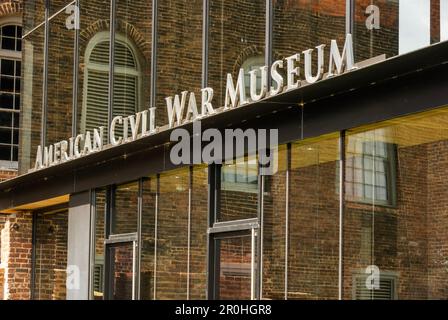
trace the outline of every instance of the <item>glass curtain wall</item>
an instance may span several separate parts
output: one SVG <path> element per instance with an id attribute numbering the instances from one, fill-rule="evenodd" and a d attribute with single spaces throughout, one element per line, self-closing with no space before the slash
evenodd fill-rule
<path id="1" fill-rule="evenodd" d="M 80 16 L 78 45 L 76 49 L 77 56 L 77 88 L 76 107 L 77 121 L 76 126 L 78 134 L 83 134 L 88 130 L 92 130 L 100 126 L 108 127 L 109 92 L 110 54 L 110 0 L 79 0 L 79 12 Z"/>
<path id="2" fill-rule="evenodd" d="M 67 15 L 65 11 L 55 14 L 49 21 L 48 55 L 47 80 L 47 88 L 49 97 L 46 104 L 46 129 L 45 144 L 50 145 L 66 139 L 72 136 L 73 108 L 73 88 L 74 60 L 75 49 L 74 46 L 76 33 L 76 29 L 69 26 L 67 20 Z M 52 1 L 51 12 L 60 9 L 69 3 L 69 1 L 56 1 Z"/>
<path id="3" fill-rule="evenodd" d="M 283 59 L 297 53 L 301 54 L 303 50 L 313 49 L 317 46 L 322 44 L 326 45 L 326 52 L 329 52 L 329 47 L 331 40 L 336 39 L 340 47 L 344 44 L 346 29 L 346 0 L 328 0 L 306 1 L 296 0 L 290 1 L 278 0 L 273 2 L 272 55 L 273 60 Z M 313 57 L 313 62 L 317 62 L 317 50 L 314 50 Z M 304 70 L 303 65 L 304 58 L 299 60 L 300 70 Z M 325 54 L 325 66 L 328 66 L 328 55 Z M 314 75 L 318 70 L 313 70 Z"/>
<path id="4" fill-rule="evenodd" d="M 148 108 L 150 103 L 150 97 L 149 92 L 151 72 L 151 32 L 152 24 L 151 20 L 152 10 L 152 0 L 143 0 L 139 1 L 131 0 L 115 0 L 114 65 L 112 117 L 119 116 L 128 116 Z M 128 136 L 132 135 L 129 129 Z"/>
<path id="5" fill-rule="evenodd" d="M 362 60 L 381 55 L 385 53 L 387 58 L 400 54 L 404 54 L 430 45 L 448 39 L 448 2 L 443 0 L 354 0 L 353 33 L 356 39 L 355 52 L 357 60 Z"/>
<path id="6" fill-rule="evenodd" d="M 156 85 L 156 92 L 155 101 L 157 125 L 163 126 L 168 124 L 167 109 L 165 98 L 179 94 L 184 91 L 194 92 L 196 96 L 196 101 L 200 103 L 201 76 L 202 62 L 202 30 L 203 0 L 168 0 L 166 1 L 158 1 L 157 28 L 157 58 L 155 79 Z"/>
<path id="7" fill-rule="evenodd" d="M 262 0 L 240 0 L 234 1 L 214 0 L 210 0 L 209 4 L 208 61 L 208 86 L 215 88 L 213 104 L 216 108 L 224 106 L 226 81 L 226 77 L 228 73 L 232 74 L 233 79 L 237 78 L 240 68 L 245 68 L 245 77 L 249 78 L 249 71 L 265 65 L 265 37 L 266 15 L 266 1 Z M 249 97 L 250 91 L 247 83 L 246 86 L 246 96 Z"/>
<path id="8" fill-rule="evenodd" d="M 223 107 L 226 76 L 229 72 L 235 80 L 240 68 L 244 69 L 248 81 L 250 71 L 266 64 L 266 52 L 271 60 L 281 59 L 325 43 L 327 53 L 331 38 L 335 39 L 341 47 L 348 29 L 354 35 L 356 62 L 385 54 L 389 58 L 448 39 L 448 0 L 402 0 L 398 1 L 368 0 L 271 1 L 233 1 L 209 0 L 206 30 L 203 30 L 203 1 L 187 2 L 183 0 L 156 1 L 158 11 L 153 15 L 152 0 L 137 1 L 125 0 L 115 1 L 112 9 L 110 0 L 74 1 L 61 0 L 51 1 L 46 16 L 45 1 L 27 1 L 24 5 L 24 47 L 21 129 L 24 135 L 20 138 L 19 165 L 21 175 L 34 166 L 36 150 L 41 141 L 50 144 L 70 137 L 72 133 L 83 133 L 99 126 L 108 127 L 111 116 L 132 114 L 150 107 L 157 107 L 158 126 L 167 124 L 165 98 L 186 90 L 198 92 L 204 82 L 215 89 L 213 103 L 215 107 Z M 110 56 L 111 25 L 113 26 L 114 56 Z M 48 58 L 48 67 L 44 70 L 46 54 Z M 266 10 L 266 4 L 272 4 L 270 11 Z M 249 88 L 247 83 L 245 95 L 249 96 Z M 111 8 L 115 13 L 111 21 Z M 75 21 L 77 11 L 80 19 Z M 314 52 L 312 60 L 318 59 Z M 266 30 L 271 30 L 272 34 L 266 34 Z M 208 53 L 203 62 L 202 55 Z M 77 10 L 72 4 L 80 5 Z M 304 64 L 302 58 L 298 66 Z M 208 71 L 203 76 L 201 70 Z M 154 25 L 156 34 L 152 34 Z M 114 70 L 111 78 L 110 69 Z"/>
<path id="9" fill-rule="evenodd" d="M 96 299 L 132 299 L 132 290 L 136 290 L 139 282 L 139 297 L 144 300 L 163 299 L 206 299 L 207 261 L 206 255 L 207 239 L 208 188 L 208 169 L 205 165 L 196 167 L 180 169 L 157 176 L 145 178 L 138 182 L 96 190 L 95 195 L 95 264 L 93 268 L 92 297 Z M 126 239 L 122 240 L 124 235 L 128 236 L 137 232 L 140 229 L 138 238 L 140 250 L 133 252 Z M 141 211 L 136 204 L 141 196 Z M 137 271 L 140 279 L 135 278 Z"/>
<path id="10" fill-rule="evenodd" d="M 448 295 L 446 276 L 448 271 L 446 267 L 447 252 L 446 245 L 448 240 L 446 230 L 448 221 L 445 209 L 447 205 L 446 180 L 443 178 L 447 171 L 448 115 L 446 108 L 384 122 L 373 126 L 349 131 L 346 138 L 346 205 L 344 236 L 344 299 L 447 299 Z"/>
<path id="11" fill-rule="evenodd" d="M 35 158 L 38 145 L 40 145 L 42 138 L 41 134 L 42 112 L 43 101 L 42 98 L 44 78 L 44 45 L 45 41 L 44 10 L 43 5 L 39 2 L 26 2 L 23 19 L 24 23 L 24 31 L 22 45 L 23 52 L 22 65 L 22 73 L 23 77 L 21 93 L 21 108 L 20 127 L 19 150 L 19 174 L 26 174 L 30 168 L 34 167 Z"/>

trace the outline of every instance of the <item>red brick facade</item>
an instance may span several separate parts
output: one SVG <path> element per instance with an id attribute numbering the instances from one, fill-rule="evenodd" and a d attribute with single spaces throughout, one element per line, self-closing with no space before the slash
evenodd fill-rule
<path id="1" fill-rule="evenodd" d="M 344 218 L 343 295 L 345 299 L 356 298 L 356 275 L 370 265 L 377 265 L 382 271 L 397 278 L 396 296 L 401 299 L 435 299 L 448 297 L 447 268 L 448 255 L 446 171 L 448 167 L 448 137 L 442 135 L 422 143 L 406 144 L 392 140 L 397 146 L 395 193 L 397 204 L 375 205 L 347 198 Z M 289 204 L 286 203 L 286 164 L 273 177 L 265 177 L 263 231 L 262 296 L 266 299 L 282 299 L 286 296 L 290 299 L 338 299 L 339 241 L 338 139 L 332 138 L 311 143 L 293 144 L 289 185 Z M 158 189 L 155 177 L 144 182 L 143 199 L 141 274 L 141 298 L 146 299 L 204 299 L 206 295 L 208 186 L 207 170 L 194 167 L 191 182 L 189 169 L 161 174 Z M 159 16 L 156 102 L 158 125 L 166 124 L 165 97 L 187 90 L 198 92 L 202 84 L 202 1 L 171 1 L 159 2 Z M 234 1 L 211 0 L 208 85 L 215 88 L 214 106 L 223 106 L 226 73 L 235 75 L 245 62 L 265 55 L 265 1 Z M 345 1 L 274 1 L 273 56 L 277 60 L 336 38 L 341 45 L 345 34 Z M 65 29 L 65 15 L 61 14 L 50 22 L 49 97 L 46 142 L 53 143 L 71 136 L 73 79 L 73 32 Z M 67 210 L 56 214 L 38 216 L 36 223 L 36 282 L 34 294 L 37 299 L 66 299 L 67 235 L 68 227 Z M 32 213 L 0 216 L 1 244 L 0 299 L 30 299 Z M 41 132 L 43 53 L 43 32 L 40 28 L 27 37 L 24 60 L 24 78 L 29 81 L 23 104 L 26 114 L 22 119 L 20 170 L 23 174 L 32 166 Z M 151 1 L 135 1 L 133 7 L 117 7 L 117 32 L 135 52 L 140 70 L 139 111 L 150 106 L 151 46 Z M 385 13 L 381 30 L 366 31 L 364 8 L 373 1 L 357 1 L 355 25 L 355 48 L 357 61 L 383 54 L 394 57 L 398 52 L 398 1 L 377 1 L 381 11 Z M 109 1 L 83 1 L 81 14 L 78 113 L 76 117 L 81 124 L 88 70 L 86 52 L 96 34 L 109 31 Z M 250 297 L 250 246 L 227 242 L 221 249 L 221 298 Z M 255 218 L 260 207 L 257 190 L 224 189 L 221 193 L 220 221 Z M 136 182 L 115 193 L 113 219 L 115 233 L 132 233 L 137 231 L 138 189 Z M 118 248 L 114 257 L 114 298 L 129 299 L 132 280 L 132 263 L 129 248 Z M 95 264 L 104 266 L 105 192 L 96 197 Z M 39 1 L 29 2 L 25 9 L 25 23 L 28 30 L 36 24 L 43 11 Z M 0 13 L 21 10 L 20 3 L 0 3 Z M 54 8 L 61 7 L 66 1 L 53 1 Z M 0 180 L 14 174 L 0 171 Z M 279 159 L 287 160 L 285 147 Z M 286 226 L 286 210 L 290 222 Z"/>
<path id="2" fill-rule="evenodd" d="M 29 213 L 18 214 L 0 217 L 0 219 L 4 221 L 1 232 L 1 249 L 3 273 L 3 284 L 1 285 L 3 294 L 3 299 L 19 300 L 30 299 L 31 256 L 32 239 L 32 215 Z"/>

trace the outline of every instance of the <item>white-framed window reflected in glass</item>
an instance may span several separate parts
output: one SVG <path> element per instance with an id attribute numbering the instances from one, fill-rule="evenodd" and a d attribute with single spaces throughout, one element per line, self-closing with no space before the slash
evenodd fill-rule
<path id="1" fill-rule="evenodd" d="M 380 205 L 394 206 L 396 201 L 395 189 L 396 181 L 396 145 L 382 141 L 362 141 L 354 138 L 348 146 L 346 164 L 346 193 L 347 199 L 352 201 L 372 203 Z"/>
<path id="2" fill-rule="evenodd" d="M 86 50 L 86 60 L 83 105 L 81 121 L 81 131 L 91 130 L 100 126 L 108 126 L 108 107 L 109 75 L 110 69 L 109 60 L 109 51 L 110 41 L 108 32 L 100 32 L 92 38 Z M 139 63 L 137 57 L 136 50 L 133 44 L 120 34 L 116 34 L 115 47 L 114 88 L 113 116 L 123 116 L 132 115 L 140 109 L 140 89 L 141 75 Z M 119 128 L 117 128 L 117 133 L 122 134 Z"/>
<path id="3" fill-rule="evenodd" d="M 0 26 L 0 168 L 7 169 L 17 170 L 19 134 L 20 110 L 21 69 L 22 31 L 22 27 L 16 22 L 8 21 Z"/>

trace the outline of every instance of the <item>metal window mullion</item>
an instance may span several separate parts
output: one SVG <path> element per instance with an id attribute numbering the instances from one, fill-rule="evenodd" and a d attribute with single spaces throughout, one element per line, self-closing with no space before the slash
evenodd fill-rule
<path id="1" fill-rule="evenodd" d="M 187 241 L 187 300 L 190 300 L 190 273 L 191 251 L 191 220 L 192 208 L 191 210 L 192 204 L 192 197 L 193 175 L 193 167 L 189 167 L 189 192 L 188 196 L 189 200 L 188 211 L 188 223 L 187 232 L 188 236 Z"/>
<path id="2" fill-rule="evenodd" d="M 156 296 L 157 290 L 156 291 L 157 283 L 157 255 L 158 233 L 158 213 L 159 205 L 160 183 L 160 175 L 156 175 L 156 189 L 155 210 L 155 216 L 154 237 L 154 277 L 153 281 L 154 285 L 153 290 L 153 299 L 156 300 Z"/>
<path id="3" fill-rule="evenodd" d="M 89 272 L 89 279 L 88 284 L 89 300 L 94 300 L 94 269 L 96 256 L 96 215 L 97 211 L 96 208 L 97 204 L 96 199 L 97 190 L 91 190 L 90 195 L 90 202 L 91 200 L 90 209 L 90 243 L 89 261 L 90 259 L 89 267 L 90 265 Z"/>
<path id="4" fill-rule="evenodd" d="M 73 73 L 73 89 L 72 112 L 72 136 L 75 137 L 78 132 L 77 116 L 78 110 L 78 100 L 79 70 L 78 65 L 79 67 L 79 37 L 80 33 L 79 28 L 75 27 L 80 24 L 80 14 L 75 14 L 75 25 L 74 32 L 75 30 L 74 46 L 74 50 Z M 76 0 L 75 5 L 79 13 L 80 7 L 80 0 Z"/>
<path id="5" fill-rule="evenodd" d="M 285 181 L 286 185 L 285 186 L 286 191 L 285 200 L 285 258 L 285 263 L 284 286 L 284 296 L 285 300 L 288 300 L 288 287 L 289 255 L 288 257 L 289 251 L 289 210 L 290 206 L 289 202 L 290 194 L 290 176 L 291 172 L 292 154 L 292 145 L 288 143 L 287 148 L 287 167 Z"/>
<path id="6" fill-rule="evenodd" d="M 116 9 L 115 5 L 116 1 L 112 0 L 110 2 L 110 33 L 109 56 L 109 86 L 108 91 L 109 89 L 108 106 L 108 130 L 113 117 L 114 89 L 114 80 L 115 48 L 115 29 Z"/>
<path id="7" fill-rule="evenodd" d="M 345 156 L 345 148 L 346 150 L 345 141 L 346 132 L 341 130 L 339 141 L 339 155 L 340 159 L 339 164 L 339 202 L 339 248 L 338 271 L 338 299 L 341 300 L 343 299 L 343 278 L 344 274 L 343 269 L 343 236 L 344 224 L 345 185 L 345 165 L 346 161 Z"/>
<path id="8" fill-rule="evenodd" d="M 48 58 L 49 50 L 49 37 L 50 31 L 49 24 L 49 20 L 50 0 L 45 0 L 45 14 L 44 37 L 44 54 L 43 77 L 42 105 L 41 124 L 41 146 L 44 147 L 46 143 L 46 129 L 47 115 L 48 93 L 48 72 L 49 56 Z"/>
<path id="9" fill-rule="evenodd" d="M 257 268 L 257 272 L 256 291 L 255 295 L 257 299 L 262 299 L 262 292 L 263 284 L 262 286 L 263 276 L 262 274 L 263 270 L 263 258 L 264 224 L 264 198 L 265 180 L 265 176 L 259 175 L 260 186 L 259 189 L 259 223 L 257 244 L 259 245 L 257 249 L 258 253 L 257 261 L 258 259 Z"/>
<path id="10" fill-rule="evenodd" d="M 266 18 L 265 41 L 265 64 L 266 66 L 270 66 L 272 64 L 273 60 L 273 21 L 274 17 L 273 10 L 273 4 L 272 0 L 266 0 Z M 271 81 L 271 75 L 272 74 L 268 73 L 268 85 Z"/>
<path id="11" fill-rule="evenodd" d="M 354 28 L 354 14 L 355 0 L 346 0 L 346 33 L 349 34 L 347 33 L 353 34 Z"/>
<path id="12" fill-rule="evenodd" d="M 151 29 L 152 34 L 151 61 L 151 66 L 150 89 L 150 108 L 155 108 L 156 106 L 157 69 L 157 40 L 158 18 L 158 0 L 152 0 L 152 31 Z"/>
<path id="13" fill-rule="evenodd" d="M 207 288 L 206 295 L 206 299 L 209 300 L 214 299 L 214 290 L 213 290 L 215 286 L 214 281 L 214 276 L 215 248 L 214 244 L 213 235 L 207 232 L 207 269 L 208 273 L 206 287 Z M 208 166 L 208 202 L 207 229 L 210 230 L 214 223 L 215 212 L 215 200 L 216 178 L 216 172 L 215 174 L 216 167 L 215 163 Z"/>
<path id="14" fill-rule="evenodd" d="M 32 213 L 32 235 L 31 258 L 31 262 L 30 291 L 30 300 L 35 300 L 36 298 L 36 293 L 35 295 L 36 287 L 36 260 L 37 240 L 36 242 L 37 236 L 37 213 Z"/>
<path id="15" fill-rule="evenodd" d="M 140 178 L 139 183 L 138 208 L 137 235 L 137 246 L 136 269 L 136 299 L 140 301 L 140 294 L 141 296 L 140 287 L 140 283 L 141 279 L 140 274 L 141 267 L 142 241 L 142 228 L 143 206 L 143 188 L 144 180 Z"/>

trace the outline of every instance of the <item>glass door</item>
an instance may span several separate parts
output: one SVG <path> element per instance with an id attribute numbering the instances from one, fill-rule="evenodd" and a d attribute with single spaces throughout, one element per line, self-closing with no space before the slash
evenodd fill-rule
<path id="1" fill-rule="evenodd" d="M 136 271 L 137 241 L 118 242 L 109 244 L 106 245 L 107 264 L 106 285 L 106 295 L 108 300 L 136 300 Z"/>
<path id="2" fill-rule="evenodd" d="M 252 229 L 241 232 L 233 233 L 234 232 L 215 235 L 214 240 L 215 257 L 214 266 L 214 273 L 215 277 L 214 286 L 214 298 L 220 300 L 252 300 L 256 299 L 255 290 L 256 256 L 256 230 Z"/>

